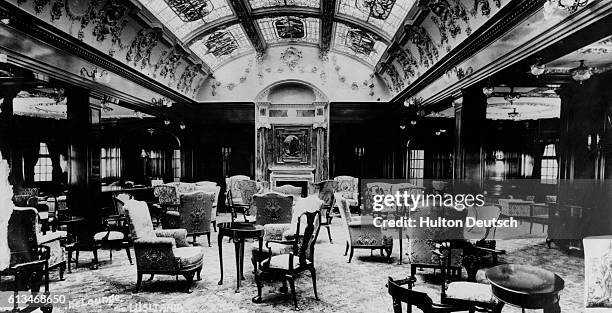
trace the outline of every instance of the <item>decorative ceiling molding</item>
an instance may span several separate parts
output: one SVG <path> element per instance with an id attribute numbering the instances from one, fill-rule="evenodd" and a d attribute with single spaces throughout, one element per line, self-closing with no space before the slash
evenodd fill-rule
<path id="1" fill-rule="evenodd" d="M 254 48 L 257 53 L 264 53 L 266 49 L 266 42 L 255 20 L 251 15 L 251 11 L 250 6 L 247 0 L 228 0 L 228 1 L 236 14 L 239 22 L 242 26 L 250 41 Z"/>
<path id="2" fill-rule="evenodd" d="M 573 35 L 591 25 L 597 23 L 605 25 L 612 19 L 610 12 L 612 9 L 612 2 L 604 0 L 590 2 L 586 8 L 564 19 L 552 27 L 546 29 L 532 39 L 527 43 L 520 47 L 516 47 L 509 53 L 503 57 L 498 58 L 493 62 L 482 68 L 474 70 L 474 74 L 454 84 L 449 85 L 445 82 L 445 88 L 438 91 L 434 97 L 426 97 L 424 105 L 436 103 L 454 95 L 459 91 L 500 71 L 519 61 L 524 59 L 535 53 L 539 53 L 546 48 Z M 423 83 L 422 87 L 415 86 L 411 86 L 402 93 L 395 96 L 392 101 L 396 102 L 403 97 L 415 95 L 424 90 L 425 87 L 434 82 L 437 78 L 433 77 L 425 84 Z M 524 9 L 539 10 L 547 0 L 524 0 Z M 508 21 L 503 23 L 512 29 L 519 21 L 514 22 Z M 502 11 L 515 4 L 514 2 L 510 2 Z M 497 21 L 493 24 L 501 23 L 501 21 Z M 512 14 L 509 11 L 505 16 Z M 519 10 L 516 12 L 523 12 L 523 10 Z"/>
<path id="3" fill-rule="evenodd" d="M 465 60 L 473 56 L 480 50 L 484 48 L 496 40 L 503 34 L 509 31 L 522 21 L 542 7 L 547 0 L 523 0 L 519 1 L 511 1 L 501 9 L 494 17 L 489 19 L 480 27 L 448 53 L 441 58 L 404 90 L 396 95 L 392 101 L 399 103 L 415 94 L 462 63 Z M 414 37 L 406 34 L 403 40 L 407 40 Z M 427 51 L 427 46 L 425 43 L 423 51 Z M 405 26 L 409 29 L 412 26 Z"/>
<path id="4" fill-rule="evenodd" d="M 326 1 L 322 1 L 322 15 L 321 20 L 320 43 L 320 49 L 323 53 L 327 53 L 330 49 L 332 41 L 333 29 L 333 21 L 336 9 L 337 0 L 330 0 Z"/>

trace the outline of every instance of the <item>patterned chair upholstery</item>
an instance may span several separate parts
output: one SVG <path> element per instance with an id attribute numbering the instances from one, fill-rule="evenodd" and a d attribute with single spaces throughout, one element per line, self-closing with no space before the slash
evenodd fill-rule
<path id="1" fill-rule="evenodd" d="M 17 188 L 17 189 L 13 196 L 13 203 L 18 207 L 36 207 L 38 200 L 39 188 Z"/>
<path id="2" fill-rule="evenodd" d="M 338 176 L 333 179 L 338 182 L 337 187 L 335 191 L 336 193 L 340 193 L 350 206 L 357 206 L 359 202 L 359 179 L 355 177 L 349 176 Z"/>
<path id="3" fill-rule="evenodd" d="M 449 270 L 457 273 L 461 273 L 461 261 L 462 249 L 458 247 L 444 250 L 444 262 L 438 253 L 433 252 L 440 250 L 441 245 L 447 244 L 451 238 L 455 241 L 463 241 L 464 231 L 464 227 L 438 227 L 434 228 L 418 227 L 408 227 L 406 234 L 409 242 L 408 249 L 409 263 L 411 263 L 411 268 L 415 269 L 412 273 L 416 272 L 416 268 L 426 268 L 441 269 L 448 265 Z M 440 218 L 444 218 L 448 220 L 463 220 L 464 224 L 467 217 L 467 210 L 459 211 L 452 207 L 435 207 L 431 206 L 423 207 L 419 206 L 415 211 L 409 211 L 409 217 L 418 221 L 422 217 L 428 217 L 433 220 Z"/>
<path id="4" fill-rule="evenodd" d="M 608 312 L 612 307 L 612 287 L 609 282 L 609 278 L 611 274 L 612 264 L 612 236 L 608 235 L 602 236 L 593 236 L 583 238 L 585 270 L 585 307 L 589 310 L 596 312 Z"/>
<path id="5" fill-rule="evenodd" d="M 175 186 L 178 194 L 190 193 L 195 191 L 197 186 L 196 183 L 175 182 L 174 182 L 170 182 L 172 183 L 168 183 L 168 185 Z"/>
<path id="6" fill-rule="evenodd" d="M 38 243 L 45 246 L 49 248 L 49 252 L 48 269 L 52 270 L 58 267 L 60 280 L 64 280 L 64 275 L 66 268 L 66 253 L 65 248 L 61 245 L 61 241 L 62 241 L 67 237 L 67 233 L 64 231 L 54 231 L 52 232 L 48 232 L 43 235 L 39 232 L 37 232 L 38 238 Z"/>
<path id="7" fill-rule="evenodd" d="M 165 184 L 163 185 L 159 185 L 154 187 L 154 196 L 158 198 L 158 203 L 163 207 L 176 206 L 180 205 L 180 201 L 177 189 L 174 185 Z"/>
<path id="8" fill-rule="evenodd" d="M 373 182 L 366 185 L 365 195 L 363 195 L 363 210 L 362 210 L 365 214 L 369 214 L 373 213 L 376 214 L 383 215 L 396 212 L 396 206 L 389 207 L 385 207 L 379 211 L 374 211 L 374 196 L 379 195 L 383 195 L 392 194 L 393 184 L 381 182 Z"/>
<path id="9" fill-rule="evenodd" d="M 7 238 L 10 251 L 10 260 L 9 267 L 2 272 L 3 279 L 0 282 L 0 290 L 27 291 L 27 290 L 38 291 L 43 284 L 47 293 L 49 291 L 48 276 L 48 262 L 50 253 L 48 247 L 39 244 L 38 239 L 40 233 L 38 229 L 38 213 L 36 209 L 31 207 L 15 207 L 8 222 L 8 227 Z M 6 275 L 9 279 L 4 278 Z"/>
<path id="10" fill-rule="evenodd" d="M 207 234 L 208 244 L 210 247 L 210 229 L 212 208 L 214 201 L 215 194 L 213 192 L 195 191 L 190 193 L 180 194 L 180 205 L 177 211 L 166 211 L 167 217 L 163 219 L 163 228 L 168 229 L 177 228 L 186 229 L 188 236 L 192 236 L 195 244 L 196 237 L 200 235 Z"/>
<path id="11" fill-rule="evenodd" d="M 131 236 L 134 241 L 134 248 L 136 256 L 137 268 L 137 283 L 135 291 L 138 291 L 142 282 L 142 274 L 148 274 L 183 275 L 187 280 L 187 292 L 191 292 L 191 286 L 195 273 L 200 280 L 200 274 L 203 264 L 203 252 L 201 248 L 188 246 L 187 237 L 187 231 L 184 229 L 174 229 L 154 230 L 147 204 L 141 201 L 129 200 L 126 204 L 126 214 L 130 228 Z"/>
<path id="12" fill-rule="evenodd" d="M 263 239 L 264 243 L 270 240 L 283 240 L 291 228 L 291 224 L 293 213 L 293 196 L 274 192 L 270 192 L 263 194 L 255 194 L 253 197 L 253 206 L 256 212 L 255 224 L 264 226 L 264 235 Z M 256 271 L 257 266 L 257 262 L 261 260 L 264 256 L 258 255 L 259 249 L 258 242 L 254 242 L 252 246 L 252 256 L 251 261 Z M 276 255 L 290 251 L 291 246 L 279 244 L 271 244 L 272 253 Z"/>
<path id="13" fill-rule="evenodd" d="M 210 184 L 203 184 L 197 185 L 200 183 L 196 183 L 196 190 L 210 193 L 214 193 L 214 197 L 213 202 L 211 214 L 211 222 L 213 226 L 215 232 L 217 231 L 216 227 L 217 215 L 218 204 L 219 196 L 221 191 L 221 187 L 215 184 L 214 185 Z"/>
<path id="14" fill-rule="evenodd" d="M 229 208 L 233 204 L 242 204 L 242 199 L 240 194 L 240 190 L 237 184 L 238 181 L 246 180 L 250 180 L 250 177 L 243 175 L 235 175 L 230 177 L 226 178 L 226 204 Z"/>
<path id="15" fill-rule="evenodd" d="M 348 260 L 349 264 L 351 262 L 355 249 L 381 250 L 387 253 L 387 260 L 391 262 L 391 255 L 393 247 L 393 240 L 392 236 L 384 236 L 381 228 L 373 225 L 371 216 L 356 217 L 352 217 L 348 203 L 339 192 L 335 197 L 339 208 L 342 221 L 349 238 L 346 243 L 345 256 L 346 256 L 350 247 L 350 254 Z"/>
<path id="16" fill-rule="evenodd" d="M 301 197 L 302 193 L 302 188 L 288 184 L 277 187 L 274 187 L 273 190 L 274 191 L 285 194 L 293 196 L 295 200 L 296 200 Z"/>
<path id="17" fill-rule="evenodd" d="M 238 203 L 234 202 L 236 199 L 235 195 L 231 200 L 232 218 L 232 222 L 236 216 L 238 211 L 241 211 L 246 222 L 253 222 L 257 212 L 253 212 L 254 208 L 252 207 L 253 195 L 257 193 L 259 189 L 258 190 L 257 182 L 252 180 L 241 180 L 234 183 L 234 191 L 239 193 L 239 199 Z"/>

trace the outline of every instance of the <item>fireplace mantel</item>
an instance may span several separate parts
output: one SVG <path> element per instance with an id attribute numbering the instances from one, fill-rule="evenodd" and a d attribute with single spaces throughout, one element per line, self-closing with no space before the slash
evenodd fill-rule
<path id="1" fill-rule="evenodd" d="M 314 167 L 292 166 L 269 166 L 270 178 L 270 186 L 274 187 L 277 186 L 277 182 L 284 181 L 305 181 L 309 183 L 314 182 L 314 175 L 315 169 Z"/>

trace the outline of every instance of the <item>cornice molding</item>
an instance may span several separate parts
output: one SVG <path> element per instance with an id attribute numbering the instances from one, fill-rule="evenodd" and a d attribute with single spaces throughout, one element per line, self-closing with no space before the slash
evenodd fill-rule
<path id="1" fill-rule="evenodd" d="M 154 92 L 169 98 L 175 102 L 188 103 L 196 103 L 190 98 L 147 76 L 111 57 L 59 30 L 53 26 L 32 16 L 6 1 L 0 4 L 0 19 L 10 19 L 10 26 L 27 34 L 30 36 L 80 58 L 90 63 L 117 74 Z"/>
<path id="2" fill-rule="evenodd" d="M 492 18 L 487 21 L 467 38 L 459 44 L 443 57 L 405 89 L 394 97 L 391 101 L 395 103 L 399 102 L 414 95 L 464 61 L 492 43 L 542 7 L 547 0 L 520 0 L 516 1 L 512 1 L 506 5 Z M 403 41 L 406 39 L 402 38 L 399 40 Z"/>

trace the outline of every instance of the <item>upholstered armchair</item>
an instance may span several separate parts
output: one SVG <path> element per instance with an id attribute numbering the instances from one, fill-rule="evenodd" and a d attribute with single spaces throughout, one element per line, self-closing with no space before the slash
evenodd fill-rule
<path id="1" fill-rule="evenodd" d="M 165 184 L 163 185 L 159 185 L 154 187 L 154 196 L 158 198 L 158 204 L 166 209 L 170 207 L 175 207 L 180 205 L 180 201 L 177 189 L 174 185 Z"/>
<path id="2" fill-rule="evenodd" d="M 296 200 L 301 197 L 302 193 L 302 188 L 300 187 L 295 186 L 287 184 L 278 187 L 274 187 L 273 190 L 274 191 L 285 194 L 290 195 L 292 195 Z"/>
<path id="3" fill-rule="evenodd" d="M 270 240 L 283 240 L 291 228 L 292 215 L 293 211 L 293 196 L 274 192 L 270 192 L 263 194 L 255 194 L 253 197 L 253 205 L 256 215 L 255 224 L 264 226 L 264 236 L 263 241 L 266 242 Z M 258 243 L 253 243 L 252 250 L 252 256 L 251 261 L 256 271 L 257 267 L 257 262 L 261 260 L 263 256 L 259 254 L 259 248 Z M 287 252 L 291 247 L 286 245 L 276 244 L 271 244 L 271 248 L 274 254 L 279 254 Z"/>
<path id="4" fill-rule="evenodd" d="M 234 202 L 238 199 L 236 197 L 232 198 L 232 203 L 231 207 L 232 211 L 232 222 L 236 216 L 238 211 L 242 211 L 245 222 L 252 222 L 254 217 L 256 216 L 256 212 L 252 212 L 252 207 L 253 195 L 259 191 L 256 181 L 250 180 L 241 180 L 234 183 L 236 192 L 239 192 L 240 197 L 238 202 Z"/>
<path id="5" fill-rule="evenodd" d="M 338 182 L 335 192 L 341 194 L 342 196 L 346 200 L 350 207 L 358 206 L 359 202 L 359 179 L 355 177 L 349 176 L 338 176 L 333 179 Z"/>
<path id="6" fill-rule="evenodd" d="M 38 200 L 39 188 L 17 188 L 13 196 L 13 203 L 18 207 L 36 207 Z"/>
<path id="7" fill-rule="evenodd" d="M 225 196 L 226 206 L 231 209 L 232 215 L 232 220 L 237 218 L 236 211 L 241 209 L 246 221 L 246 212 L 247 208 L 243 202 L 240 187 L 238 182 L 246 180 L 250 180 L 250 177 L 243 175 L 235 175 L 230 177 L 226 178 L 226 187 Z"/>
<path id="8" fill-rule="evenodd" d="M 191 287 L 194 275 L 197 274 L 197 279 L 200 280 L 200 274 L 203 264 L 203 252 L 201 248 L 197 247 L 191 247 L 187 241 L 187 231 L 184 229 L 174 229 L 154 230 L 153 226 L 146 202 L 130 200 L 126 204 L 126 213 L 130 227 L 131 236 L 133 239 L 137 265 L 137 283 L 135 291 L 139 290 L 141 286 L 143 274 L 152 274 L 151 280 L 154 274 L 175 275 L 183 275 L 187 280 L 187 292 L 191 292 Z"/>
<path id="9" fill-rule="evenodd" d="M 200 182 L 196 183 L 196 190 L 207 192 L 210 193 L 214 193 L 214 197 L 213 202 L 211 214 L 211 223 L 213 226 L 214 231 L 217 232 L 216 224 L 217 218 L 218 201 L 221 189 L 221 187 L 216 185 L 216 182 L 213 186 L 213 184 L 199 184 L 203 182 Z"/>
<path id="10" fill-rule="evenodd" d="M 373 214 L 376 215 L 387 215 L 391 213 L 395 213 L 397 208 L 394 206 L 385 206 L 382 210 L 374 211 L 374 197 L 377 195 L 385 195 L 392 194 L 393 184 L 381 182 L 367 183 L 365 193 L 363 196 L 363 212 L 367 215 Z"/>
<path id="11" fill-rule="evenodd" d="M 207 234 L 208 244 L 210 247 L 210 221 L 215 194 L 213 192 L 195 191 L 190 193 L 180 194 L 180 204 L 177 211 L 167 211 L 166 216 L 163 220 L 163 229 L 179 228 L 186 229 L 188 236 L 192 236 L 195 244 L 196 237 L 200 235 Z"/>
<path id="12" fill-rule="evenodd" d="M 315 184 L 315 189 L 318 196 L 323 202 L 323 204 L 321 207 L 321 226 L 326 228 L 328 236 L 329 242 L 333 244 L 330 228 L 333 216 L 331 215 L 331 211 L 333 206 L 335 202 L 334 191 L 337 190 L 338 182 L 334 180 L 325 180 Z"/>
<path id="13" fill-rule="evenodd" d="M 383 235 L 381 228 L 373 225 L 371 217 L 352 217 L 348 203 L 341 195 L 340 193 L 336 193 L 336 202 L 340 211 L 341 219 L 349 238 L 346 243 L 345 256 L 346 256 L 350 247 L 350 254 L 348 259 L 348 263 L 351 262 L 355 249 L 366 249 L 371 251 L 378 250 L 386 252 L 388 262 L 391 262 L 391 255 L 393 247 L 393 237 Z"/>
<path id="14" fill-rule="evenodd" d="M 49 286 L 48 282 L 49 278 L 48 271 L 49 248 L 38 244 L 38 213 L 35 208 L 27 207 L 15 207 L 8 222 L 8 227 L 7 238 L 10 251 L 10 260 L 9 267 L 0 272 L 0 276 L 4 277 L 0 281 L 0 290 L 8 291 L 11 290 L 16 294 L 20 291 L 29 291 L 38 292 L 43 285 L 45 292 L 49 292 Z M 42 312 L 51 312 L 51 307 L 44 307 Z M 15 311 L 20 312 L 16 303 L 15 303 Z"/>

